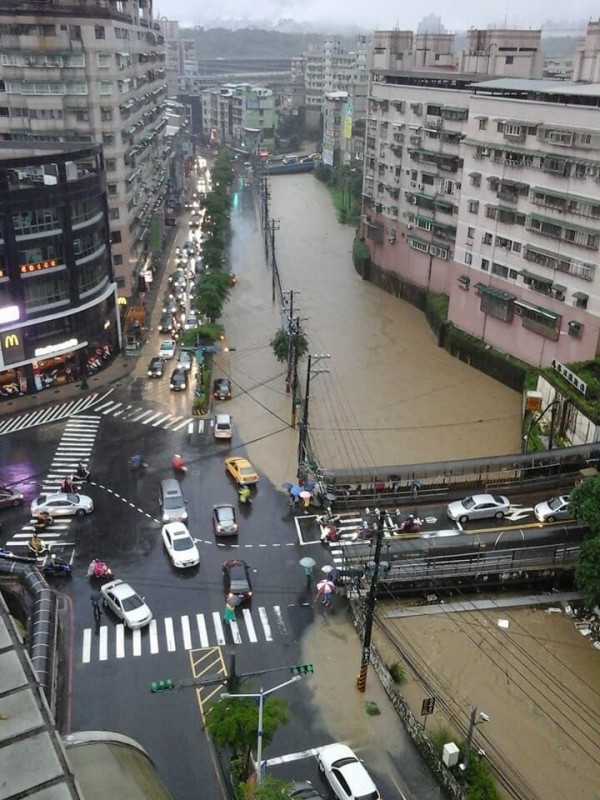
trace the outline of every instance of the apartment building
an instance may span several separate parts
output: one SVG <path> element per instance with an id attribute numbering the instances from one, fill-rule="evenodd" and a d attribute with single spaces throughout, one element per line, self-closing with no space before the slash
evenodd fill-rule
<path id="1" fill-rule="evenodd" d="M 217 89 L 207 89 L 201 92 L 203 136 L 212 143 L 227 144 L 249 150 L 260 144 L 265 151 L 274 152 L 276 124 L 277 117 L 275 103 L 276 98 L 272 90 L 245 84 L 227 84 Z"/>
<path id="2" fill-rule="evenodd" d="M 533 79 L 527 76 L 540 73 L 539 32 L 486 31 L 485 46 L 474 30 L 458 63 L 509 74 L 489 81 L 490 76 L 445 69 L 395 70 L 397 64 L 414 63 L 408 33 L 392 32 L 375 33 L 372 76 L 365 148 L 362 231 L 375 269 L 450 295 L 449 320 L 491 345 L 536 365 L 593 358 L 598 350 L 600 309 L 594 289 L 600 239 L 600 203 L 597 178 L 600 167 L 599 86 Z M 582 50 L 580 60 L 591 65 L 590 50 Z M 525 77 L 514 77 L 515 60 Z"/>
<path id="3" fill-rule="evenodd" d="M 0 86 L 0 139 L 5 142 L 42 142 L 97 143 L 103 145 L 109 207 L 112 259 L 118 286 L 124 295 L 137 285 L 135 275 L 149 250 L 160 247 L 164 230 L 164 200 L 167 189 L 168 164 L 164 158 L 164 103 L 166 92 L 163 40 L 159 24 L 153 21 L 153 0 L 24 0 L 17 5 L 7 0 L 0 0 L 0 61 L 3 65 Z"/>
<path id="4" fill-rule="evenodd" d="M 101 147 L 44 143 L 28 144 L 0 143 L 0 400 L 43 390 L 88 374 L 108 362 L 120 345 L 117 290 L 111 265 L 106 181 Z"/>

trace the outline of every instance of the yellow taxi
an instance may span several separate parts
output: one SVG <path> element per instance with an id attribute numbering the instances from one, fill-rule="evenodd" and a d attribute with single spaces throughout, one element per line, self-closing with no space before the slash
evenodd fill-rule
<path id="1" fill-rule="evenodd" d="M 225 468 L 238 485 L 242 485 L 255 484 L 259 481 L 259 477 L 251 463 L 245 458 L 236 456 L 225 459 Z"/>

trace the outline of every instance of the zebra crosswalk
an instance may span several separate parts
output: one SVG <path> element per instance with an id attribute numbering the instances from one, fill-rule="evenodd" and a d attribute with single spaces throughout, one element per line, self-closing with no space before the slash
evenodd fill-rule
<path id="1" fill-rule="evenodd" d="M 145 425 L 151 428 L 160 428 L 164 430 L 177 431 L 193 424 L 189 416 L 173 414 L 112 400 L 107 400 L 96 405 L 94 411 L 105 416 L 111 416 L 122 421 Z M 198 425 L 198 433 L 204 433 L 204 420 L 199 420 Z"/>
<path id="2" fill-rule="evenodd" d="M 47 475 L 41 486 L 41 493 L 51 494 L 60 491 L 60 483 L 64 477 L 74 474 L 80 462 L 87 466 L 89 462 L 100 424 L 102 419 L 97 416 L 80 414 L 68 420 L 56 450 Z M 62 518 L 56 517 L 51 525 L 39 534 L 45 545 L 50 548 L 63 542 L 71 524 L 71 518 Z M 8 547 L 19 546 L 25 546 L 34 531 L 34 519 L 30 521 L 6 543 Z"/>
<path id="3" fill-rule="evenodd" d="M 82 631 L 81 645 L 81 663 L 87 664 L 131 657 L 139 657 L 180 650 L 188 651 L 197 648 L 205 648 L 216 645 L 273 642 L 275 637 L 286 638 L 289 634 L 281 607 L 276 605 L 271 607 L 258 607 L 255 614 L 248 608 L 238 609 L 236 621 L 224 622 L 221 611 L 183 615 L 152 620 L 149 626 L 142 630 L 129 631 L 122 623 L 100 625 L 96 632 L 91 626 Z"/>
<path id="4" fill-rule="evenodd" d="M 86 411 L 105 400 L 114 391 L 111 389 L 103 393 L 92 393 L 86 396 L 71 401 L 45 407 L 21 414 L 15 414 L 0 420 L 0 436 L 69 418 Z"/>

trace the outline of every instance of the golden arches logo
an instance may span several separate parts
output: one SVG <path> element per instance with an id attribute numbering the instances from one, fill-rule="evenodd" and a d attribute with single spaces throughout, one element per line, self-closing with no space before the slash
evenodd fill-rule
<path id="1" fill-rule="evenodd" d="M 7 348 L 13 347 L 17 347 L 21 344 L 18 337 L 17 334 L 11 333 L 13 334 L 7 334 L 4 339 L 4 347 Z"/>

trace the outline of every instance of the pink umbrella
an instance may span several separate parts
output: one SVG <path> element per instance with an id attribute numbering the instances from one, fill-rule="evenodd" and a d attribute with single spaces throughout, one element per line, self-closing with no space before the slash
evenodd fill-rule
<path id="1" fill-rule="evenodd" d="M 317 583 L 317 597 L 322 594 L 324 595 L 328 595 L 332 594 L 335 590 L 335 586 L 333 582 L 328 579 L 324 579 Z"/>

